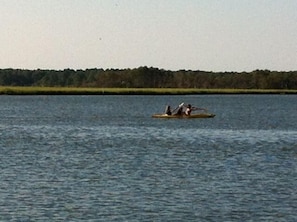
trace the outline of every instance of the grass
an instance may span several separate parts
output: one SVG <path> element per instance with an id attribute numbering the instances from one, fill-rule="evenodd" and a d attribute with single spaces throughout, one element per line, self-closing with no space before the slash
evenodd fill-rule
<path id="1" fill-rule="evenodd" d="M 64 87 L 34 87 L 4 86 L 0 86 L 0 94 L 5 95 L 175 95 L 198 94 L 297 94 L 297 90 L 262 89 L 211 89 L 181 88 L 86 88 Z"/>

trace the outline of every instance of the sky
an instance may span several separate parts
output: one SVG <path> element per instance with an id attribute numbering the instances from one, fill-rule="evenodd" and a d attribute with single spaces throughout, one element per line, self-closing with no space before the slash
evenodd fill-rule
<path id="1" fill-rule="evenodd" d="M 297 71 L 297 0 L 0 0 L 0 69 L 8 68 L 33 69 L 53 69 L 57 70 L 98 68 L 109 69 L 137 68 L 141 66 L 154 67 L 167 70 L 198 70 L 219 72 L 226 71 L 252 71 L 258 69 L 267 69 L 273 71 Z"/>

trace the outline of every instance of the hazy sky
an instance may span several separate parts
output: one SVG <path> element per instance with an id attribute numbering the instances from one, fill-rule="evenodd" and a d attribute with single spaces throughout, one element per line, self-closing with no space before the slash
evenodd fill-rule
<path id="1" fill-rule="evenodd" d="M 251 71 L 257 69 L 265 69 L 281 71 L 297 70 L 297 0 L 0 0 L 0 68 L 48 69 L 125 68 L 136 68 L 142 66 L 155 67 L 170 70 L 186 69 L 212 71 Z"/>

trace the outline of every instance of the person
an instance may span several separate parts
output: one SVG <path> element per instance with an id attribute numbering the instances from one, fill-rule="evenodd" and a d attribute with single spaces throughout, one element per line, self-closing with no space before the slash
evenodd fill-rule
<path id="1" fill-rule="evenodd" d="M 170 115 L 172 115 L 171 107 L 168 105 L 167 107 L 166 105 L 165 114 Z"/>
<path id="2" fill-rule="evenodd" d="M 173 115 L 183 115 L 184 112 L 183 111 L 184 103 L 182 103 L 174 110 L 178 109 L 176 113 Z"/>
<path id="3" fill-rule="evenodd" d="M 194 110 L 206 110 L 203 108 L 194 107 L 190 104 L 188 104 L 185 111 L 185 115 L 191 115 L 191 112 Z"/>
<path id="4" fill-rule="evenodd" d="M 183 113 L 183 106 L 179 107 L 175 115 L 182 115 Z"/>
<path id="5" fill-rule="evenodd" d="M 190 115 L 192 111 L 192 110 L 195 108 L 190 105 L 192 104 L 188 104 L 185 111 L 185 115 Z"/>

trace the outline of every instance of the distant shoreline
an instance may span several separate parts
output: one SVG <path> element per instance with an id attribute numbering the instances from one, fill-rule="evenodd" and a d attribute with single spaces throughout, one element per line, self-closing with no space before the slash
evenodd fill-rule
<path id="1" fill-rule="evenodd" d="M 201 95 L 218 94 L 297 94 L 297 90 L 291 90 L 269 89 L 207 89 L 185 88 L 86 88 L 64 87 L 36 87 L 4 86 L 0 86 L 0 95 L 193 95 L 197 94 Z"/>

